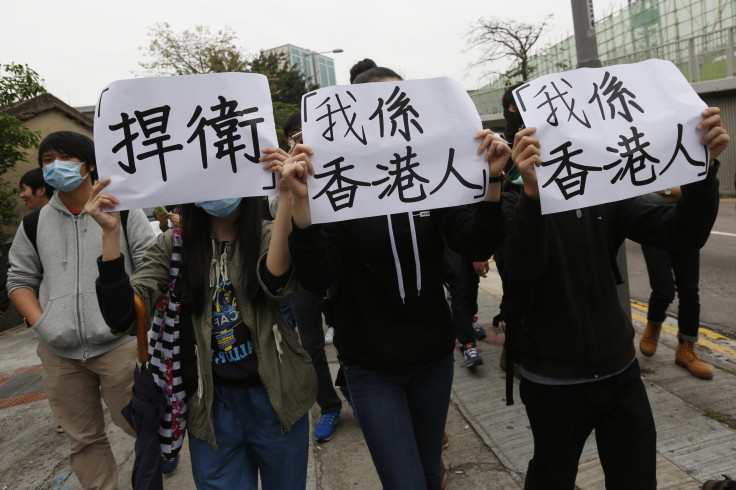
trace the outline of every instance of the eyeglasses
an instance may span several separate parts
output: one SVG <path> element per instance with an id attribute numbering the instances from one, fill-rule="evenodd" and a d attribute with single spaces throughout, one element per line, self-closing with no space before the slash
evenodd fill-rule
<path id="1" fill-rule="evenodd" d="M 294 133 L 290 134 L 287 138 L 287 142 L 289 143 L 291 149 L 292 148 L 293 148 L 301 138 L 302 136 L 302 131 L 301 131 Z"/>

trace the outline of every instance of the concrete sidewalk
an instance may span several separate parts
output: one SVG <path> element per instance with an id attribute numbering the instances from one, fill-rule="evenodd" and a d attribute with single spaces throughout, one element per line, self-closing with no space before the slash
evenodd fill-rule
<path id="1" fill-rule="evenodd" d="M 675 337 L 664 331 L 657 354 L 640 360 L 658 431 L 658 488 L 698 489 L 706 479 L 720 478 L 721 473 L 736 475 L 736 379 L 736 360 L 726 355 L 736 348 L 736 342 L 722 339 L 714 340 L 725 348 L 715 355 L 699 349 L 700 358 L 716 367 L 713 381 L 699 381 L 674 364 Z M 503 336 L 486 324 L 490 337 L 478 344 L 486 364 L 473 370 L 465 369 L 460 352 L 456 351 L 456 369 L 447 427 L 449 444 L 444 453 L 448 489 L 496 489 L 523 488 L 524 471 L 534 448 L 528 422 L 517 392 L 514 406 L 505 406 L 505 376 L 498 366 Z M 56 425 L 41 387 L 35 335 L 31 330 L 20 327 L 0 334 L 0 489 L 76 489 L 81 488 L 70 470 L 66 436 L 55 432 Z M 312 439 L 307 488 L 327 490 L 381 488 L 358 424 L 346 403 L 335 436 L 330 442 L 317 444 Z M 128 488 L 133 464 L 133 440 L 109 422 L 108 433 L 118 463 L 121 488 Z M 582 489 L 604 489 L 603 478 L 592 435 L 582 455 L 577 485 Z M 479 318 L 487 323 L 497 312 L 500 299 L 500 282 L 493 268 L 488 279 L 482 279 L 479 297 Z M 186 443 L 179 468 L 165 479 L 165 488 L 180 490 L 194 488 Z M 334 347 L 328 346 L 328 357 L 334 375 L 338 368 Z M 636 328 L 641 332 L 643 325 L 636 320 L 640 310 L 633 310 Z M 320 413 L 318 409 L 312 409 L 311 418 L 313 424 Z M 668 319 L 668 325 L 676 326 L 676 321 Z"/>

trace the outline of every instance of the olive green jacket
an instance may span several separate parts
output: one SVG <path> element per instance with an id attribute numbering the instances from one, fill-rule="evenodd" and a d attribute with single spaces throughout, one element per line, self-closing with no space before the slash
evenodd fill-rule
<path id="1" fill-rule="evenodd" d="M 258 280 L 265 295 L 258 294 L 256 303 L 243 292 L 245 285 L 240 274 L 238 247 L 238 240 L 227 244 L 228 270 L 243 319 L 251 332 L 251 340 L 257 359 L 260 378 L 285 433 L 309 410 L 316 400 L 317 382 L 310 356 L 302 347 L 293 329 L 289 328 L 282 316 L 278 301 L 289 296 L 295 287 L 296 281 L 292 273 L 285 287 L 272 294 L 261 281 L 261 270 L 264 266 L 270 240 L 272 225 L 264 221 L 261 235 L 260 256 L 258 263 Z M 198 373 L 198 388 L 196 394 L 187 398 L 187 427 L 195 437 L 209 442 L 216 449 L 212 410 L 214 389 L 211 354 L 212 314 L 211 307 L 203 313 L 192 317 Z M 156 303 L 167 290 L 170 281 L 169 266 L 173 245 L 172 231 L 159 235 L 144 257 L 142 265 L 131 278 L 133 289 L 143 300 L 151 316 Z M 214 292 L 214 286 L 208 290 L 211 298 Z"/>

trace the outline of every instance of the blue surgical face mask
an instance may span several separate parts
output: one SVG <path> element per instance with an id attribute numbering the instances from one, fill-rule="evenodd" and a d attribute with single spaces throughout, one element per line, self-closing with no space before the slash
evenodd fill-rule
<path id="1" fill-rule="evenodd" d="M 43 167 L 44 180 L 50 185 L 59 190 L 65 192 L 69 192 L 75 190 L 90 174 L 84 176 L 80 175 L 80 167 L 83 163 L 68 161 L 55 160 L 55 161 Z"/>
<path id="2" fill-rule="evenodd" d="M 222 218 L 230 216 L 237 210 L 242 198 L 229 198 L 231 199 L 227 199 L 199 202 L 195 202 L 195 206 L 200 208 L 210 215 Z"/>

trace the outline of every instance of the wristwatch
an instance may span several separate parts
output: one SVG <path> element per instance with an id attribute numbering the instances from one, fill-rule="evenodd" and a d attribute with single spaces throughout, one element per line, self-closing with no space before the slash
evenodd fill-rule
<path id="1" fill-rule="evenodd" d="M 663 192 L 665 196 L 670 196 L 672 193 L 672 189 L 670 188 L 665 188 Z"/>
<path id="2" fill-rule="evenodd" d="M 489 180 L 489 184 L 503 182 L 505 177 L 505 171 L 502 170 L 500 174 L 495 176 L 490 176 Z"/>

